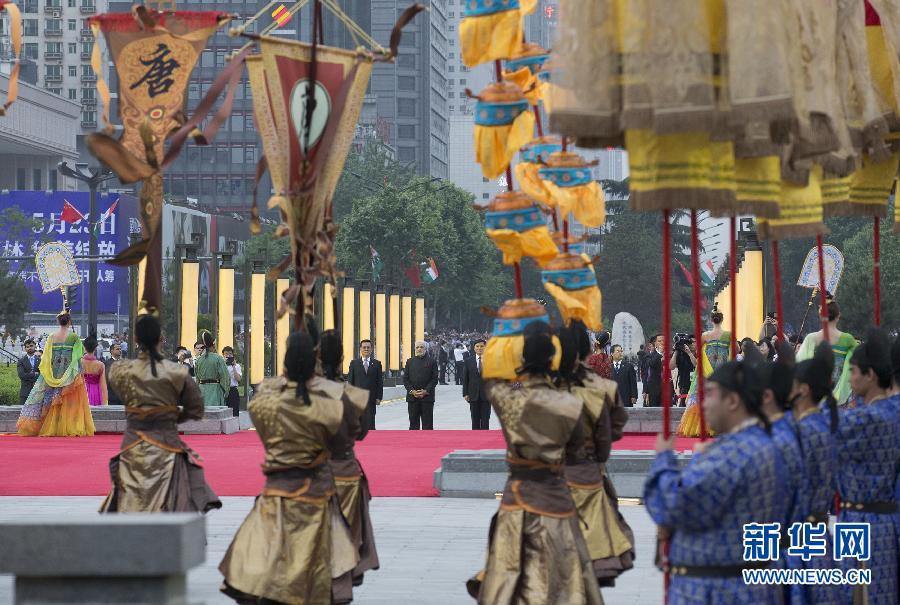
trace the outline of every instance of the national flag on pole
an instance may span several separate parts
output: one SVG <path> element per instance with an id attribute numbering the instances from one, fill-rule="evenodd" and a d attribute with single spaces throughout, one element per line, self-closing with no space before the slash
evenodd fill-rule
<path id="1" fill-rule="evenodd" d="M 693 278 L 690 272 L 680 261 L 676 259 L 676 262 L 681 270 L 689 286 L 693 286 L 694 282 Z"/>
<path id="2" fill-rule="evenodd" d="M 708 259 L 700 264 L 701 278 L 702 284 L 707 287 L 711 287 L 714 286 L 715 280 L 715 272 L 712 260 Z"/>
<path id="3" fill-rule="evenodd" d="M 286 6 L 282 4 L 271 13 L 273 20 L 277 23 L 278 27 L 282 27 L 292 20 L 292 16 L 286 7 Z"/>
<path id="4" fill-rule="evenodd" d="M 102 215 L 99 220 L 99 223 L 103 223 L 107 219 L 110 217 L 117 207 L 118 199 L 116 199 L 110 206 Z"/>
<path id="5" fill-rule="evenodd" d="M 426 283 L 431 283 L 435 282 L 439 275 L 439 273 L 435 262 L 432 257 L 428 257 L 426 262 L 421 263 L 422 270 L 422 280 Z"/>
<path id="6" fill-rule="evenodd" d="M 404 273 L 415 288 L 420 288 L 422 284 L 421 285 L 420 267 L 414 264 L 406 267 L 403 270 Z"/>
<path id="7" fill-rule="evenodd" d="M 86 217 L 79 212 L 68 200 L 64 200 L 64 205 L 60 217 L 61 221 L 74 224 L 80 222 L 81 220 L 85 220 Z"/>
<path id="8" fill-rule="evenodd" d="M 381 258 L 379 253 L 370 245 L 371 258 L 372 270 L 372 277 L 373 281 L 377 281 L 380 279 L 380 275 L 383 268 L 383 262 Z"/>
<path id="9" fill-rule="evenodd" d="M 693 277 L 691 273 L 681 262 L 676 259 L 676 262 L 681 270 L 689 286 L 693 287 L 694 283 Z M 706 311 L 708 308 L 708 303 L 705 297 L 701 295 L 699 304 L 702 311 Z"/>
<path id="10" fill-rule="evenodd" d="M 99 233 L 100 229 L 102 225 L 112 214 L 115 210 L 118 203 L 118 198 L 110 206 L 101 216 L 99 220 L 92 225 L 92 231 Z"/>

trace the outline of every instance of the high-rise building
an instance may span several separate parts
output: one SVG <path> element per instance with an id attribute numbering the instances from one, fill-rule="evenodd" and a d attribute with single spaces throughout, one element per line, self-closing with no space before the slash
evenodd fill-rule
<path id="1" fill-rule="evenodd" d="M 178 158 L 166 169 L 164 186 L 166 194 L 176 201 L 187 201 L 205 207 L 231 211 L 248 207 L 252 195 L 257 165 L 260 155 L 260 146 L 254 124 L 251 94 L 245 69 L 237 89 L 231 114 L 219 130 L 213 142 L 206 146 L 198 146 L 189 140 Z M 229 56 L 247 43 L 247 39 L 227 35 L 230 28 L 239 26 L 268 3 L 259 1 L 237 2 L 213 2 L 209 0 L 181 0 L 176 4 L 179 11 L 220 11 L 240 16 L 211 36 L 192 73 L 187 92 L 187 115 L 191 114 L 224 67 Z M 114 0 L 110 2 L 110 11 L 123 12 L 131 10 L 131 2 Z M 267 14 L 248 28 L 248 32 L 259 32 L 261 28 L 272 22 L 271 16 Z M 265 177 L 259 188 L 259 197 L 264 200 L 270 188 L 269 179 Z M 116 77 L 114 73 L 110 76 L 111 90 L 116 90 Z M 114 101 L 111 114 L 118 120 L 118 105 Z"/>
<path id="2" fill-rule="evenodd" d="M 447 0 L 432 0 L 429 11 L 420 13 L 403 31 L 398 56 L 394 63 L 379 63 L 374 66 L 369 92 L 376 98 L 378 120 L 389 134 L 386 142 L 396 149 L 398 160 L 405 164 L 413 164 L 419 174 L 448 179 L 449 152 L 448 148 L 449 130 L 447 101 L 448 91 L 447 71 L 450 51 L 456 35 L 448 30 Z M 392 29 L 398 17 L 409 5 L 408 0 L 371 0 L 371 36 L 386 47 Z"/>
<path id="3" fill-rule="evenodd" d="M 79 119 L 79 148 L 85 134 L 95 131 L 98 127 L 99 103 L 96 87 L 97 77 L 90 64 L 93 38 L 86 20 L 93 15 L 105 11 L 109 0 L 18 0 L 17 4 L 22 12 L 22 62 L 35 72 L 37 86 L 47 91 L 79 104 L 81 108 Z M 4 38 L 9 30 L 8 18 L 3 12 L 2 29 Z"/>
<path id="4" fill-rule="evenodd" d="M 449 180 L 475 197 L 476 203 L 485 205 L 503 188 L 498 180 L 492 180 L 484 178 L 479 164 L 475 161 L 474 138 L 474 109 L 476 101 L 468 96 L 467 90 L 476 95 L 495 80 L 493 64 L 484 64 L 469 68 L 463 65 L 459 40 L 459 29 L 465 8 L 465 0 L 447 0 L 447 25 L 449 49 L 447 63 L 449 133 Z"/>

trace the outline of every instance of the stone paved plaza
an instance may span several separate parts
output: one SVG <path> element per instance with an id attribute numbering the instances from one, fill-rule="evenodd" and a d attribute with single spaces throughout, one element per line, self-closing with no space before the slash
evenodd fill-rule
<path id="1" fill-rule="evenodd" d="M 459 605 L 475 603 L 465 591 L 465 581 L 483 565 L 489 522 L 499 503 L 490 499 L 426 498 L 381 498 L 372 499 L 371 508 L 381 566 L 380 570 L 367 575 L 364 585 L 354 591 L 355 603 L 386 605 Z M 191 605 L 231 603 L 217 591 L 222 579 L 216 568 L 235 532 L 253 504 L 251 497 L 223 497 L 224 508 L 207 515 L 207 561 L 189 575 L 189 596 Z M 616 588 L 604 590 L 606 604 L 623 605 L 658 603 L 662 601 L 662 576 L 652 565 L 656 529 L 642 506 L 624 504 L 621 509 L 635 533 L 638 548 L 636 567 L 623 576 Z M 94 514 L 103 497 L 0 497 L 0 520 L 26 517 L 33 521 L 68 516 Z M 470 428 L 469 409 L 461 394 L 461 387 L 452 384 L 438 386 L 433 425 L 439 430 L 464 430 Z M 378 409 L 377 425 L 380 430 L 408 429 L 407 409 L 402 388 L 385 389 L 386 404 Z M 0 575 L 0 605 L 12 604 L 13 584 L 11 576 Z M 491 428 L 496 430 L 500 426 L 492 413 Z"/>
<path id="2" fill-rule="evenodd" d="M 425 498 L 374 498 L 371 509 L 381 565 L 380 570 L 367 575 L 363 586 L 355 590 L 355 603 L 385 605 L 459 605 L 475 603 L 465 592 L 464 583 L 483 563 L 488 528 L 491 516 L 497 510 L 497 502 L 492 500 Z M 221 577 L 216 568 L 234 533 L 253 503 L 250 497 L 225 497 L 223 508 L 207 516 L 207 561 L 189 575 L 189 595 L 191 605 L 231 603 L 217 592 Z M 636 567 L 621 578 L 616 588 L 604 590 L 606 604 L 636 605 L 662 602 L 662 576 L 652 566 L 655 527 L 641 506 L 622 506 L 623 513 L 635 532 L 638 550 Z M 103 498 L 97 497 L 1 497 L 0 502 L 0 519 L 27 517 L 31 520 L 93 514 Z M 11 577 L 0 575 L 0 605 L 12 603 L 13 583 Z"/>

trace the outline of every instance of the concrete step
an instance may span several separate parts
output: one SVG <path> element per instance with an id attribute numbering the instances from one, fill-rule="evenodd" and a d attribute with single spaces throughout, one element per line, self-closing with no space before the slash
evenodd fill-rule
<path id="1" fill-rule="evenodd" d="M 229 434 L 237 432 L 240 428 L 239 419 L 233 416 L 230 408 L 222 406 L 206 407 L 203 420 L 185 422 L 179 425 L 179 432 L 186 434 Z M 126 416 L 124 406 L 109 405 L 105 406 L 92 407 L 91 412 L 97 432 L 114 433 L 123 433 L 126 425 Z M 0 433 L 14 433 L 16 429 L 16 423 L 20 414 L 21 406 L 0 406 Z"/>
<path id="2" fill-rule="evenodd" d="M 505 459 L 506 450 L 458 450 L 448 454 L 442 458 L 441 467 L 434 471 L 433 486 L 438 489 L 441 497 L 494 498 L 503 490 L 507 479 L 508 469 Z M 617 493 L 618 497 L 641 498 L 645 479 L 656 454 L 651 450 L 620 450 L 613 451 L 606 467 Z M 679 460 L 683 463 L 690 458 L 690 452 L 678 453 Z"/>

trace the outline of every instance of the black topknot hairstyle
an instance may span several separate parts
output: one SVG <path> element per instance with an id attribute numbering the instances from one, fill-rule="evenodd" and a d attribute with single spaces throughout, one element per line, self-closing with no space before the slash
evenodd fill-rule
<path id="1" fill-rule="evenodd" d="M 837 403 L 832 392 L 833 387 L 834 355 L 831 345 L 827 342 L 822 342 L 818 346 L 812 359 L 805 360 L 797 364 L 794 377 L 801 384 L 810 386 L 811 398 L 816 402 L 826 399 L 830 414 L 830 429 L 832 433 L 836 432 L 838 423 Z"/>
<path id="2" fill-rule="evenodd" d="M 787 343 L 781 342 L 778 347 L 778 357 L 776 361 L 764 363 L 760 368 L 760 373 L 764 387 L 772 391 L 777 404 L 782 411 L 787 411 L 790 407 L 790 396 L 793 384 L 794 372 L 794 355 L 793 348 Z"/>
<path id="3" fill-rule="evenodd" d="M 751 362 L 743 361 L 729 361 L 715 370 L 707 380 L 716 383 L 723 389 L 737 394 L 741 399 L 747 411 L 760 420 L 767 432 L 771 430 L 770 422 L 762 410 L 762 394 L 763 390 L 761 378 L 756 365 Z"/>
<path id="4" fill-rule="evenodd" d="M 892 354 L 890 342 L 886 333 L 878 328 L 872 328 L 868 333 L 866 340 L 855 349 L 851 357 L 850 363 L 857 366 L 861 372 L 866 373 L 872 369 L 878 379 L 878 383 L 881 388 L 890 388 L 892 379 Z"/>

